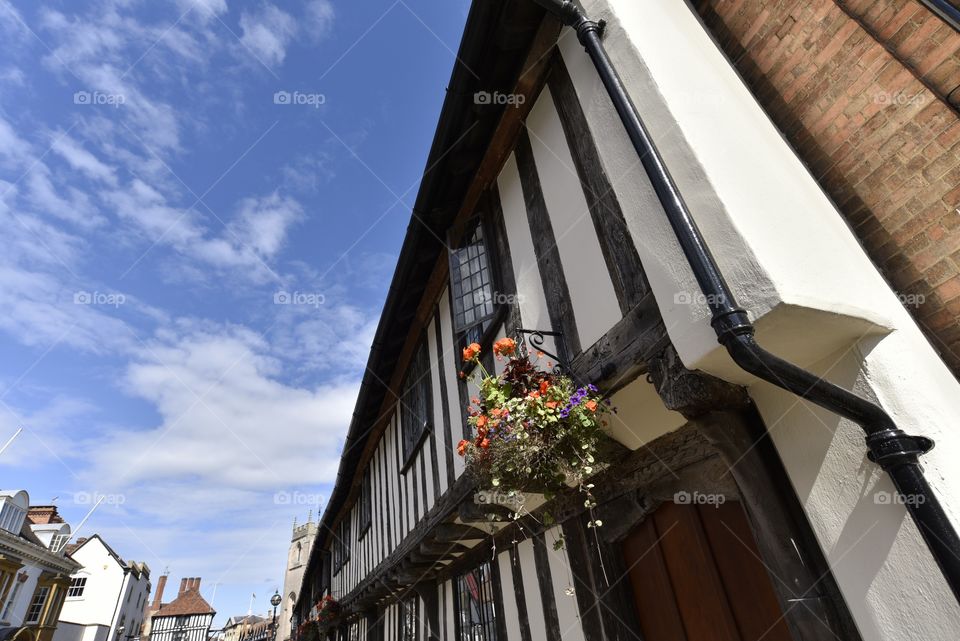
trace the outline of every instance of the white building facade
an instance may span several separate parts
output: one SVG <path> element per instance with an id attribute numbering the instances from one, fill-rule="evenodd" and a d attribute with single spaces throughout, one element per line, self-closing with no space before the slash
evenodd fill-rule
<path id="1" fill-rule="evenodd" d="M 323 517 L 296 610 L 297 628 L 313 636 L 318 601 L 329 594 L 344 607 L 330 639 L 482 641 L 603 641 L 615 639 L 857 640 L 912 641 L 960 639 L 960 605 L 887 474 L 868 459 L 862 427 L 742 370 L 716 341 L 708 306 L 658 195 L 589 56 L 572 30 L 528 0 L 477 0 L 472 6 L 423 181 L 365 373 L 334 491 Z M 586 14 L 603 23 L 604 44 L 719 266 L 766 349 L 881 406 L 905 433 L 932 438 L 938 446 L 922 457 L 927 476 L 954 529 L 960 524 L 960 470 L 952 463 L 960 452 L 960 387 L 803 164 L 799 162 L 685 1 L 584 0 Z M 618 411 L 606 432 L 621 448 L 595 482 L 603 528 L 589 528 L 578 496 L 554 498 L 547 521 L 538 504 L 518 523 L 499 522 L 475 505 L 475 485 L 454 450 L 459 439 L 474 437 L 463 413 L 474 391 L 459 375 L 464 344 L 477 341 L 488 358 L 493 339 L 524 335 L 522 330 L 549 331 L 544 348 L 559 354 L 568 373 L 609 393 Z"/>
<path id="2" fill-rule="evenodd" d="M 59 614 L 66 597 L 71 575 L 80 565 L 64 556 L 63 552 L 51 550 L 49 541 L 43 541 L 34 534 L 28 521 L 29 495 L 23 490 L 0 492 L 0 632 L 4 637 L 27 641 L 51 641 L 57 627 Z"/>
<path id="3" fill-rule="evenodd" d="M 151 589 L 149 569 L 146 564 L 125 561 L 97 534 L 70 547 L 69 556 L 83 567 L 72 575 L 54 641 L 126 641 L 138 639 Z"/>

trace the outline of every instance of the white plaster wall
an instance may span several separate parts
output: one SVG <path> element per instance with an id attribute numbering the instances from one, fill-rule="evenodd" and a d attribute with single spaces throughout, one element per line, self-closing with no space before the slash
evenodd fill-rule
<path id="1" fill-rule="evenodd" d="M 545 87 L 528 116 L 526 122 L 535 162 L 560 259 L 574 311 L 581 345 L 585 348 L 593 344 L 622 318 L 619 306 L 586 201 L 549 88 Z"/>
<path id="2" fill-rule="evenodd" d="M 27 572 L 28 579 L 22 584 L 13 607 L 9 615 L 5 620 L 9 624 L 14 627 L 19 626 L 22 624 L 27 611 L 28 605 L 36 588 L 38 577 L 42 574 L 42 570 L 38 567 L 33 565 L 25 564 L 17 573 Z M 0 611 L 0 616 L 4 613 Z"/>
<path id="3" fill-rule="evenodd" d="M 463 431 L 462 419 L 464 410 L 460 405 L 460 401 L 458 389 L 458 371 L 453 364 L 454 360 L 447 350 L 454 350 L 456 344 L 453 337 L 450 306 L 448 293 L 446 288 L 440 298 L 438 309 L 440 321 L 442 345 L 444 346 L 443 360 L 450 419 L 451 436 L 454 447 L 462 439 Z M 454 477 L 458 479 L 465 469 L 465 463 L 463 457 L 454 456 Z M 434 403 L 439 406 L 441 399 L 437 398 Z"/>
<path id="4" fill-rule="evenodd" d="M 526 539 L 517 544 L 516 548 L 522 574 L 522 581 L 531 639 L 546 639 L 546 626 L 540 592 L 532 539 Z"/>
<path id="5" fill-rule="evenodd" d="M 71 576 L 87 577 L 87 582 L 82 596 L 65 598 L 60 620 L 81 624 L 98 624 L 110 627 L 113 623 L 118 597 L 123 586 L 124 574 L 122 569 L 99 542 L 95 539 L 78 549 L 73 558 L 82 565 L 83 569 Z"/>
<path id="6" fill-rule="evenodd" d="M 608 414 L 606 418 L 607 424 L 604 431 L 623 445 L 634 450 L 646 445 L 657 438 L 686 424 L 687 420 L 682 414 L 666 409 L 654 386 L 646 381 L 646 377 L 639 377 L 613 395 L 610 400 L 617 412 Z"/>
<path id="7" fill-rule="evenodd" d="M 589 15 L 608 22 L 605 43 L 732 288 L 757 323 L 759 341 L 776 352 L 878 402 L 891 413 L 902 430 L 935 438 L 938 447 L 924 458 L 925 469 L 955 524 L 959 522 L 960 474 L 948 464 L 960 455 L 960 441 L 952 428 L 960 411 L 960 386 L 943 365 L 827 199 L 780 136 L 689 9 L 679 0 L 643 3 L 626 0 L 584 0 Z M 684 257 L 590 62 L 572 35 L 566 36 L 560 46 L 615 191 L 621 203 L 672 340 L 686 365 L 749 386 L 864 638 L 907 640 L 960 638 L 960 610 L 903 507 L 876 504 L 877 492 L 891 490 L 888 480 L 866 459 L 860 428 L 741 373 L 716 344 L 705 305 L 685 302 L 699 293 Z"/>
<path id="8" fill-rule="evenodd" d="M 527 217 L 526 208 L 515 157 L 511 153 L 501 170 L 497 181 L 506 232 L 509 240 L 511 258 L 518 295 L 518 304 L 524 327 L 532 329 L 551 329 L 551 324 Z M 547 337 L 543 346 L 549 351 L 556 353 L 556 346 L 551 338 Z"/>
<path id="9" fill-rule="evenodd" d="M 553 589 L 557 611 L 560 634 L 563 641 L 584 641 L 585 638 L 576 593 L 576 588 L 587 589 L 584 585 L 575 586 L 575 582 L 565 549 L 554 549 L 554 543 L 563 539 L 561 526 L 555 526 L 544 533 Z"/>

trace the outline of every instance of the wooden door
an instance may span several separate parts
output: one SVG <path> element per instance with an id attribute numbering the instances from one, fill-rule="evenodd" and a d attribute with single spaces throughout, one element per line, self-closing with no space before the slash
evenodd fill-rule
<path id="1" fill-rule="evenodd" d="M 769 575 L 762 562 L 744 511 L 739 503 L 728 502 L 719 506 L 665 504 L 630 533 L 623 544 L 623 552 L 645 641 L 792 641 Z"/>

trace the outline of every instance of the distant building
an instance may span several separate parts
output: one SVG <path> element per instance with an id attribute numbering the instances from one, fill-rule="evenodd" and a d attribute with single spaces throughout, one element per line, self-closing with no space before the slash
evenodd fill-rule
<path id="1" fill-rule="evenodd" d="M 317 531 L 317 526 L 310 515 L 307 523 L 299 526 L 294 522 L 291 544 L 288 553 L 288 560 L 284 580 L 283 593 L 284 597 L 277 621 L 277 640 L 285 641 L 291 637 L 291 617 L 302 585 L 304 572 Z"/>
<path id="2" fill-rule="evenodd" d="M 71 536 L 71 528 L 58 513 L 56 505 L 44 505 L 42 506 L 30 506 L 28 517 L 31 531 L 37 536 L 45 546 L 56 552 L 60 552 Z"/>
<path id="3" fill-rule="evenodd" d="M 59 617 L 69 586 L 71 574 L 80 568 L 79 564 L 63 555 L 63 551 L 51 549 L 52 537 L 64 530 L 69 533 L 69 529 L 52 506 L 45 506 L 36 512 L 30 507 L 28 492 L 21 490 L 0 491 L 0 638 L 9 640 L 38 641 L 51 641 L 57 626 Z"/>
<path id="4" fill-rule="evenodd" d="M 207 641 L 213 619 L 216 612 L 203 598 L 200 593 L 200 577 L 182 578 L 178 596 L 169 603 L 164 604 L 160 601 L 167 577 L 163 576 L 158 586 L 156 597 L 150 611 L 148 630 L 143 631 L 150 641 Z"/>
<path id="5" fill-rule="evenodd" d="M 64 553 L 83 566 L 72 575 L 54 641 L 126 641 L 139 638 L 144 615 L 144 605 L 148 602 L 151 589 L 148 566 L 143 563 L 124 561 L 98 534 L 65 546 Z"/>
<path id="6" fill-rule="evenodd" d="M 223 630 L 222 641 L 266 641 L 271 638 L 272 613 L 268 613 L 265 617 L 250 614 L 240 617 L 231 617 L 225 625 Z"/>

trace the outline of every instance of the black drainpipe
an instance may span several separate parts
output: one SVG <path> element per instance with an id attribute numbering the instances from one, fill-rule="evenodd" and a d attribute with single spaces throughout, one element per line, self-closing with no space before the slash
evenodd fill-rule
<path id="1" fill-rule="evenodd" d="M 601 37 L 604 25 L 588 19 L 580 7 L 570 0 L 534 0 L 576 30 L 579 40 L 589 55 L 615 107 L 662 205 L 687 260 L 708 303 L 712 316 L 711 322 L 719 341 L 741 368 L 762 379 L 859 424 L 865 432 L 869 458 L 888 473 L 958 601 L 960 597 L 960 539 L 925 477 L 918 457 L 933 448 L 933 441 L 927 437 L 909 435 L 898 429 L 888 414 L 878 406 L 766 351 L 754 340 L 754 329 L 745 310 L 739 307 L 700 231 L 603 46 Z"/>

